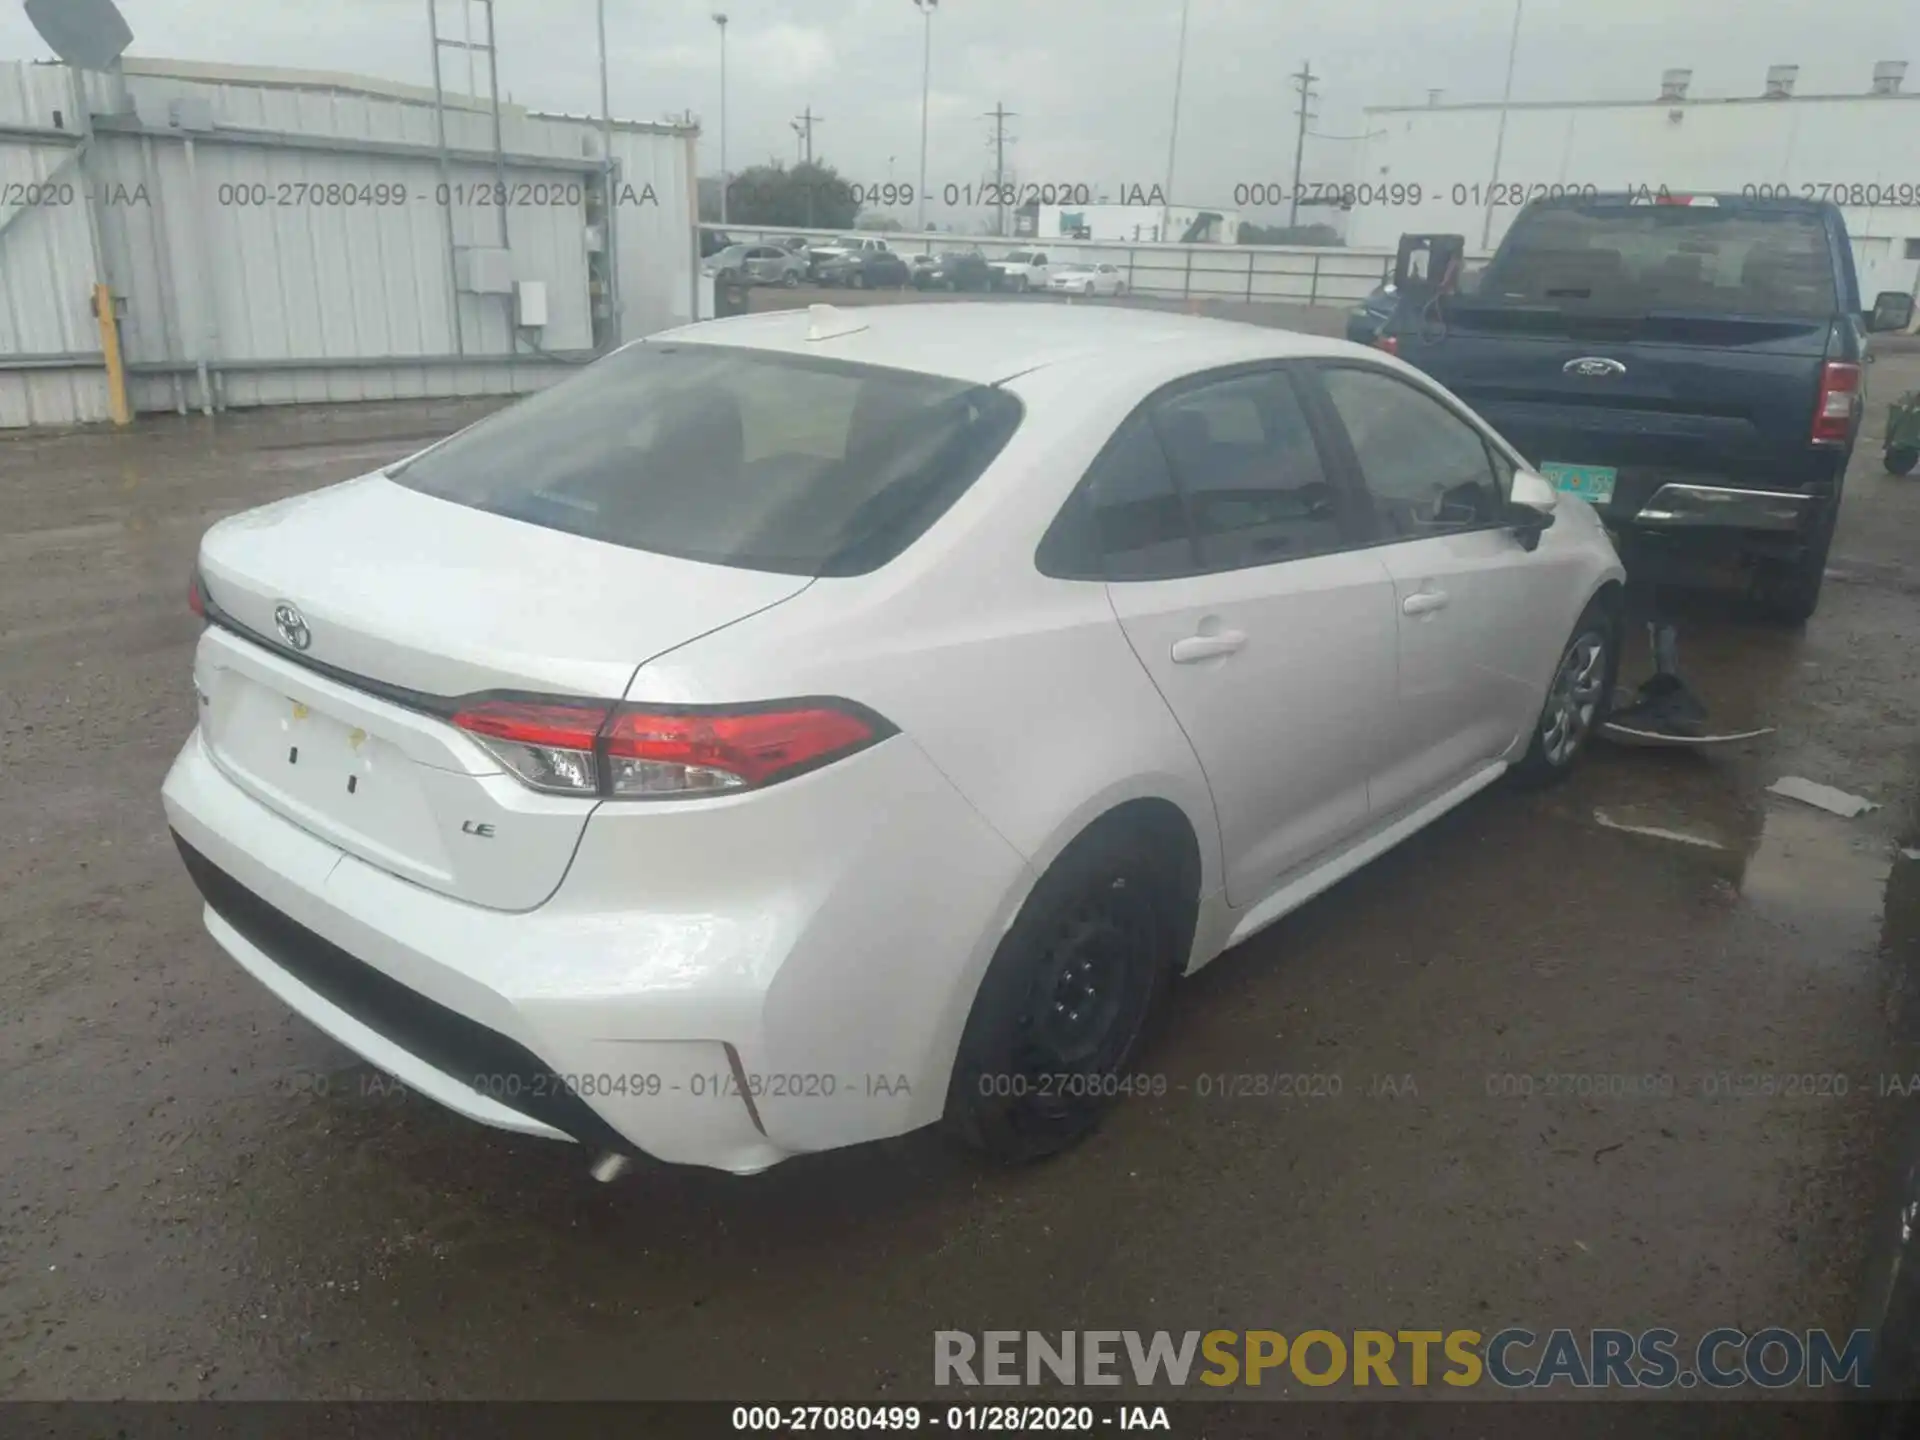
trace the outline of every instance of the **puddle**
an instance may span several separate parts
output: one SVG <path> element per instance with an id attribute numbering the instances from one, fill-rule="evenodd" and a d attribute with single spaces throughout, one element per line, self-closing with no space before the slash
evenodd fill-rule
<path id="1" fill-rule="evenodd" d="M 1779 806 L 1766 809 L 1759 838 L 1740 882 L 1740 893 L 1757 914 L 1795 930 L 1816 935 L 1823 942 L 1812 954 L 1815 961 L 1843 959 L 1876 952 L 1880 942 L 1887 883 L 1895 858 L 1884 837 L 1859 824 L 1799 806 Z"/>

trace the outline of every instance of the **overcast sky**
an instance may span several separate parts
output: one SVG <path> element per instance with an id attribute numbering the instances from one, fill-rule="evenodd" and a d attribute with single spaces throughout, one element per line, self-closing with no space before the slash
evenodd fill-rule
<path id="1" fill-rule="evenodd" d="M 653 120 L 690 109 L 704 123 L 702 170 L 719 171 L 720 37 L 711 13 L 728 11 L 727 158 L 730 169 L 796 153 L 790 121 L 810 104 L 824 119 L 815 132 L 816 155 L 863 183 L 918 177 L 923 23 L 911 0 L 607 0 L 613 106 L 621 117 Z M 1334 137 L 1358 134 L 1363 105 L 1423 103 L 1434 87 L 1449 101 L 1499 99 L 1513 10 L 1505 0 L 1191 0 L 1173 201 L 1227 205 L 1236 182 L 1286 179 L 1292 167 L 1295 98 L 1287 73 L 1309 60 L 1320 79 L 1317 130 Z M 1182 0 L 942 0 L 933 20 L 929 187 L 991 177 L 988 111 L 999 101 L 1015 112 L 1009 162 L 1020 180 L 1083 183 L 1108 192 L 1165 178 Z M 1644 97 L 1654 93 L 1663 67 L 1691 66 L 1696 96 L 1757 94 L 1769 63 L 1799 63 L 1801 93 L 1865 91 L 1876 59 L 1910 59 L 1920 89 L 1920 2 L 1901 0 L 1524 0 L 1515 99 Z M 427 0 L 122 0 L 136 55 L 343 70 L 430 83 Z M 497 0 L 502 92 L 533 108 L 598 111 L 594 0 Z M 0 59 L 48 55 L 16 0 L 0 0 Z M 1353 141 L 1309 136 L 1307 178 L 1349 179 Z M 443 32 L 460 34 L 461 0 L 440 0 Z"/>

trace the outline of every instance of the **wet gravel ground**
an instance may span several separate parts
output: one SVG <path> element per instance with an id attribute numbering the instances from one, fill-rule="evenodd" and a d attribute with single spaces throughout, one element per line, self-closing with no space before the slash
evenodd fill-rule
<path id="1" fill-rule="evenodd" d="M 1710 597 L 1687 607 L 1681 658 L 1719 718 L 1778 726 L 1769 739 L 1710 757 L 1596 750 L 1571 784 L 1544 796 L 1494 789 L 1186 984 L 1150 1068 L 1169 1077 L 1167 1095 L 1124 1103 L 1091 1143 L 1051 1164 L 1010 1174 L 985 1169 L 929 1135 L 795 1161 L 755 1178 L 651 1169 L 602 1187 L 576 1148 L 490 1133 L 388 1087 L 238 971 L 208 937 L 162 820 L 157 787 L 192 721 L 184 582 L 198 533 L 217 516 L 363 471 L 478 412 L 474 406 L 413 404 L 143 421 L 134 431 L 0 440 L 0 1397 L 778 1397 L 860 1401 L 928 1395 L 935 1329 L 1475 1328 L 1853 1326 L 1868 1307 L 1888 1236 L 1889 1141 L 1916 1100 L 1881 1094 L 1881 1077 L 1920 1071 L 1895 1017 L 1914 943 L 1914 844 L 1920 484 L 1883 475 L 1871 434 L 1857 455 L 1825 603 L 1805 633 L 1762 628 Z M 1871 797 L 1882 808 L 1848 822 L 1763 793 L 1782 774 L 1801 774 Z M 1318 1076 L 1316 1098 L 1222 1098 L 1206 1076 Z M 1894 355 L 1875 367 L 1873 433 L 1894 390 L 1920 384 L 1920 356 Z M 1814 1076 L 1811 1094 L 1766 1094 L 1768 1076 Z M 1610 826 L 1691 835 L 1696 845 Z"/>

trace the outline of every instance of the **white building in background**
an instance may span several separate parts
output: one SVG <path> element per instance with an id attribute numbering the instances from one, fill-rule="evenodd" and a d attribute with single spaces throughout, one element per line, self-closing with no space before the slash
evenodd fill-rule
<path id="1" fill-rule="evenodd" d="M 1179 205 L 1094 203 L 1079 205 L 1025 205 L 1013 214 L 1015 236 L 1040 240 L 1079 239 L 1105 242 L 1238 244 L 1241 217 L 1238 212 Z"/>
<path id="2" fill-rule="evenodd" d="M 1858 94 L 1796 94 L 1797 66 L 1776 66 L 1752 97 L 1689 98 L 1691 71 L 1667 71 L 1656 95 L 1639 101 L 1510 104 L 1496 178 L 1494 161 L 1502 107 L 1496 103 L 1370 108 L 1346 239 L 1351 246 L 1391 246 L 1406 232 L 1464 233 L 1470 253 L 1497 244 L 1525 197 L 1553 187 L 1779 194 L 1833 199 L 1846 215 L 1863 293 L 1920 287 L 1920 94 L 1904 90 L 1905 62 L 1882 62 Z"/>

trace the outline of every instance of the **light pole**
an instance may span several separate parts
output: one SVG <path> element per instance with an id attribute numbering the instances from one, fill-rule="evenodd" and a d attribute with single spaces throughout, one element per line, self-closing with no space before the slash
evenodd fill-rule
<path id="1" fill-rule="evenodd" d="M 1190 0 L 1182 0 L 1181 18 L 1177 50 L 1176 73 L 1173 101 L 1162 215 L 1159 238 L 1164 242 L 1169 238 L 1171 197 L 1174 183 L 1179 115 L 1182 92 Z"/>
<path id="2" fill-rule="evenodd" d="M 1494 192 L 1498 185 L 1514 77 L 1524 0 L 1516 0 L 1501 108 L 1497 125 L 1492 172 L 1480 246 L 1483 252 L 1489 248 L 1494 205 Z"/>
<path id="3" fill-rule="evenodd" d="M 914 0 L 915 7 L 922 12 L 924 22 L 922 122 L 918 192 L 917 227 L 922 233 L 926 230 L 927 160 L 930 78 L 931 20 L 939 0 Z"/>
<path id="4" fill-rule="evenodd" d="M 726 31 L 728 16 L 721 11 L 711 15 L 720 33 L 720 206 L 720 223 L 726 225 L 728 218 L 728 200 L 729 180 L 727 165 L 726 50 Z"/>

